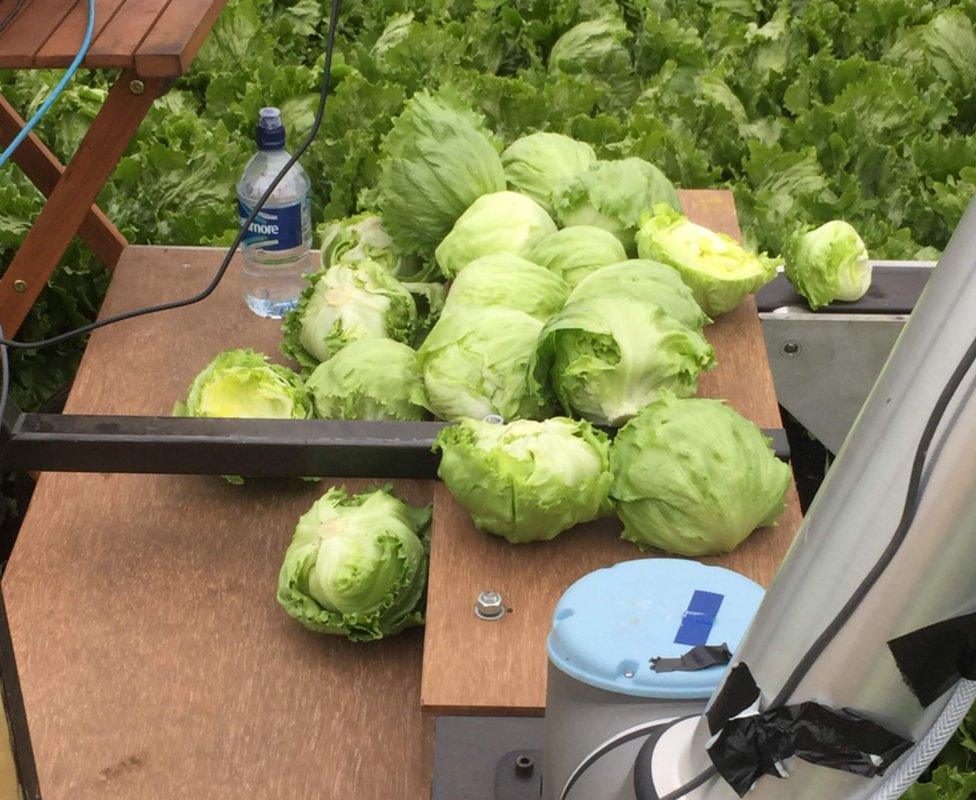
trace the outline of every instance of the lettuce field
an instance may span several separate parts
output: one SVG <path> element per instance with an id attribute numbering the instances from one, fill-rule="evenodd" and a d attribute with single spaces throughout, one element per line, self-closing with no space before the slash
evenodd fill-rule
<path id="1" fill-rule="evenodd" d="M 315 186 L 315 222 L 368 208 L 377 173 L 378 145 L 408 98 L 419 89 L 452 84 L 506 142 L 532 129 L 564 132 L 592 145 L 604 157 L 640 156 L 659 166 L 679 187 L 732 187 L 745 230 L 751 241 L 775 254 L 795 225 L 843 218 L 855 225 L 875 257 L 932 259 L 942 249 L 976 186 L 976 0 L 697 0 L 346 0 L 340 26 L 334 89 L 322 133 L 303 162 Z M 312 119 L 327 20 L 322 0 L 231 0 L 191 70 L 152 110 L 99 201 L 133 243 L 218 245 L 230 241 L 236 223 L 232 189 L 252 149 L 252 129 L 261 105 L 281 106 L 292 144 L 305 134 Z M 31 339 L 72 326 L 94 315 L 108 280 L 103 267 L 76 241 L 21 332 Z M 44 121 L 40 133 L 62 159 L 69 159 L 106 94 L 112 74 L 81 74 Z M 59 349 L 13 354 L 16 401 L 35 409 L 70 382 L 81 345 L 68 343 Z M 0 176 L 0 264 L 6 264 L 41 206 L 41 197 L 14 167 L 6 166 Z M 1 72 L 0 89 L 25 115 L 38 105 L 57 74 L 42 72 Z M 560 35 L 585 20 L 585 33 L 551 53 Z"/>

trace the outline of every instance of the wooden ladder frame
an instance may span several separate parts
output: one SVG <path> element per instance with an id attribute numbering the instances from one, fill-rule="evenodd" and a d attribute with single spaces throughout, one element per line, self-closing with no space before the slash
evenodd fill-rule
<path id="1" fill-rule="evenodd" d="M 40 191 L 47 197 L 47 201 L 0 281 L 0 325 L 8 338 L 16 333 L 75 235 L 80 236 L 111 273 L 127 245 L 125 237 L 95 203 L 99 193 L 118 163 L 152 104 L 166 90 L 166 80 L 161 78 L 139 78 L 132 69 L 125 69 L 120 75 L 69 164 L 65 166 L 35 134 L 31 133 L 13 154 L 13 160 Z M 0 93 L 0 146 L 6 147 L 23 127 L 25 121 Z"/>

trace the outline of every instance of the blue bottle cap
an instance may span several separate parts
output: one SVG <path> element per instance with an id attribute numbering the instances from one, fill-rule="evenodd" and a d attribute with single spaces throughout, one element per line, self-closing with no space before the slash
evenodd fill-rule
<path id="1" fill-rule="evenodd" d="M 678 658 L 698 644 L 719 645 L 725 643 L 734 653 L 765 594 L 761 586 L 733 571 L 684 559 L 647 558 L 622 563 L 589 573 L 568 588 L 556 606 L 547 648 L 551 662 L 564 673 L 586 684 L 607 691 L 644 698 L 681 699 L 707 698 L 712 694 L 726 667 L 716 666 L 696 671 L 655 672 L 651 666 L 651 658 Z"/>
<path id="2" fill-rule="evenodd" d="M 266 151 L 282 150 L 285 146 L 285 128 L 281 119 L 280 109 L 272 107 L 268 107 L 260 109 L 259 120 L 256 130 L 256 139 L 259 150 Z"/>

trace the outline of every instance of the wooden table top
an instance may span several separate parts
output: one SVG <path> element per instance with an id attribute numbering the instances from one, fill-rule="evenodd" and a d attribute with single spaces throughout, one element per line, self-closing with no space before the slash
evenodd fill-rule
<path id="1" fill-rule="evenodd" d="M 256 481 L 236 488 L 215 477 L 44 474 L 41 478 L 2 583 L 43 798 L 50 800 L 170 800 L 174 798 L 334 800 L 428 800 L 433 725 L 421 717 L 419 691 L 423 632 L 417 629 L 383 642 L 360 644 L 312 634 L 287 617 L 275 600 L 277 572 L 298 517 L 328 486 L 296 480 Z M 196 306 L 103 329 L 92 336 L 69 402 L 68 412 L 168 414 L 197 372 L 220 349 L 249 345 L 273 354 L 279 341 L 278 324 L 253 317 L 240 300 L 239 269 L 233 269 L 214 297 Z M 129 247 L 119 264 L 103 308 L 103 314 L 188 294 L 204 286 L 223 254 L 220 250 Z M 430 501 L 432 483 L 400 481 L 397 491 L 417 504 Z M 366 485 L 365 481 L 344 481 L 352 490 Z"/>
<path id="2" fill-rule="evenodd" d="M 427 800 L 432 760 L 432 720 L 421 715 L 421 703 L 429 711 L 539 713 L 544 702 L 545 640 L 552 606 L 566 585 L 593 568 L 640 556 L 607 522 L 582 527 L 550 543 L 518 547 L 475 531 L 467 514 L 439 483 L 400 481 L 397 490 L 416 503 L 436 498 L 428 628 L 378 643 L 357 645 L 307 632 L 287 617 L 274 600 L 277 571 L 297 518 L 327 487 L 295 481 L 251 481 L 242 489 L 209 477 L 44 474 L 41 478 L 2 583 L 44 800 L 169 800 L 174 797 L 249 798 L 278 797 L 373 800 L 388 797 Z M 240 299 L 239 270 L 234 268 L 212 299 L 195 307 L 127 322 L 93 334 L 66 410 L 72 413 L 167 414 L 205 363 L 222 348 L 249 346 L 276 353 L 279 324 L 251 316 Z M 758 321 L 751 301 L 709 329 L 721 365 L 702 382 L 703 393 L 726 398 L 759 425 L 775 428 L 780 421 Z M 213 249 L 129 247 L 116 270 L 102 314 L 188 295 L 207 284 L 223 252 Z M 764 583 L 771 578 L 800 520 L 793 489 L 779 528 L 757 532 L 725 563 Z M 737 232 L 730 194 L 696 191 L 682 196 L 690 215 L 721 230 Z M 478 623 L 471 610 L 478 589 L 500 588 L 516 611 L 499 623 Z M 367 482 L 343 481 L 354 491 Z"/>
<path id="3" fill-rule="evenodd" d="M 186 71 L 223 8 L 227 0 L 96 0 L 95 28 L 92 44 L 82 66 L 90 68 L 129 68 L 146 77 L 175 77 Z M 21 2 L 25 4 L 10 27 L 0 35 L 0 68 L 17 68 L 68 67 L 79 49 L 87 22 L 87 0 L 0 0 L 0 20 Z"/>
<path id="4" fill-rule="evenodd" d="M 477 532 L 466 509 L 440 484 L 436 485 L 428 611 L 421 697 L 424 708 L 429 713 L 542 715 L 545 703 L 546 663 L 545 643 L 554 606 L 562 593 L 575 580 L 592 570 L 643 556 L 636 546 L 619 538 L 621 526 L 614 516 L 575 528 L 551 541 L 514 546 L 497 537 Z M 731 406 L 761 427 L 782 427 L 761 327 L 752 297 L 705 330 L 716 352 L 717 367 L 702 376 L 699 394 L 728 400 Z M 790 486 L 785 510 L 777 527 L 758 530 L 728 556 L 701 560 L 734 569 L 765 586 L 771 581 L 802 519 L 795 486 Z M 681 201 L 688 216 L 701 224 L 736 237 L 740 235 L 731 191 L 681 191 Z M 487 589 L 499 591 L 514 611 L 499 621 L 483 622 L 472 613 L 478 592 Z"/>

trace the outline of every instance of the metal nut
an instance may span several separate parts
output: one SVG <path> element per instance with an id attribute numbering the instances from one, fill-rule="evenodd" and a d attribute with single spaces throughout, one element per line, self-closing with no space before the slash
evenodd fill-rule
<path id="1" fill-rule="evenodd" d="M 16 279 L 13 283 L 13 288 L 15 292 L 22 294 L 27 292 L 28 286 L 27 282 L 22 279 Z"/>
<path id="2" fill-rule="evenodd" d="M 489 590 L 485 590 L 478 595 L 475 610 L 476 615 L 483 620 L 495 620 L 500 618 L 505 614 L 506 610 L 501 595 L 497 592 Z"/>
<path id="3" fill-rule="evenodd" d="M 781 355 L 792 358 L 798 356 L 802 349 L 800 344 L 792 339 L 788 341 L 784 342 L 781 348 Z"/>
<path id="4" fill-rule="evenodd" d="M 515 763 L 515 770 L 517 774 L 524 775 L 526 776 L 531 774 L 535 768 L 534 759 L 527 755 L 522 754 L 517 757 Z"/>
<path id="5" fill-rule="evenodd" d="M 134 79 L 130 82 L 129 86 L 131 93 L 137 95 L 141 95 L 145 90 L 145 86 L 144 82 L 138 79 Z"/>

